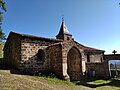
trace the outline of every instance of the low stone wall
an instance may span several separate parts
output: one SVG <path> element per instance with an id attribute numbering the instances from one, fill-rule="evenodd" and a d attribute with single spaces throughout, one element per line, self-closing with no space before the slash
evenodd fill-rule
<path id="1" fill-rule="evenodd" d="M 104 55 L 104 60 L 120 60 L 120 54 L 107 54 L 109 55 Z"/>
<path id="2" fill-rule="evenodd" d="M 87 75 L 90 70 L 94 70 L 95 72 L 95 76 L 98 77 L 109 77 L 109 73 L 108 64 L 105 62 L 101 62 L 103 63 L 86 63 L 86 73 Z"/>

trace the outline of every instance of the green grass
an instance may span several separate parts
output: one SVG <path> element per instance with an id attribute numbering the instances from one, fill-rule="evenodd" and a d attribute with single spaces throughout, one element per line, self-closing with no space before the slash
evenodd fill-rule
<path id="1" fill-rule="evenodd" d="M 97 85 L 106 84 L 112 82 L 109 80 L 94 80 L 96 81 L 89 82 L 87 83 L 93 85 Z"/>
<path id="2" fill-rule="evenodd" d="M 5 43 L 4 42 L 0 42 L 0 58 L 3 58 L 3 48 Z"/>
<path id="3" fill-rule="evenodd" d="M 38 77 L 38 76 L 21 75 L 19 74 L 12 74 L 11 75 L 10 70 L 0 70 L 0 88 L 3 90 L 82 90 L 80 89 L 84 90 L 82 89 L 87 90 L 88 88 L 89 90 L 88 86 L 87 89 L 86 88 L 86 87 L 83 87 L 75 85 L 75 83 L 64 81 L 57 78 L 52 78 L 41 76 Z"/>
<path id="4" fill-rule="evenodd" d="M 113 79 L 112 81 L 112 79 L 108 80 L 94 78 L 90 79 L 85 79 L 80 81 L 70 82 L 69 82 L 55 78 L 51 78 L 43 76 L 37 76 L 37 78 L 41 80 L 41 79 L 46 80 L 50 85 L 50 83 L 55 84 L 66 86 L 78 89 L 79 90 L 84 90 L 82 89 L 87 90 L 88 89 L 103 90 L 120 90 L 120 79 L 118 80 Z"/>
<path id="5" fill-rule="evenodd" d="M 40 76 L 35 76 L 39 79 L 47 80 L 49 82 L 47 83 L 52 83 L 57 84 L 55 83 L 63 84 L 67 86 L 75 86 L 75 83 L 70 82 L 63 80 L 61 80 L 57 78 L 50 77 Z"/>
<path id="6" fill-rule="evenodd" d="M 70 82 L 66 82 L 68 81 L 61 80 L 57 78 L 42 76 L 33 76 L 17 74 L 12 73 L 11 74 L 12 70 L 4 70 L 0 69 L 0 88 L 2 88 L 2 90 L 93 90 L 91 89 L 98 90 L 120 90 L 120 80 L 111 79 L 109 80 L 99 79 L 95 78 L 91 79 L 84 79 L 80 81 Z"/>
<path id="7" fill-rule="evenodd" d="M 119 80 L 115 79 L 111 79 L 107 80 L 103 79 L 93 78 L 91 79 L 86 79 L 79 81 L 76 82 L 76 85 L 82 85 L 86 87 L 93 88 L 96 90 L 116 90 L 120 89 L 120 78 Z"/>

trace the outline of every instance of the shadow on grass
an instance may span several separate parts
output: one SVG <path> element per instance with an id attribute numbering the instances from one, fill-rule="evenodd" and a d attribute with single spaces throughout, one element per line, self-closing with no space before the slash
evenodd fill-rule
<path id="1" fill-rule="evenodd" d="M 12 74 L 16 74 L 29 75 L 27 74 L 26 74 L 22 72 L 21 72 L 17 69 L 8 65 L 7 66 L 4 62 L 4 58 L 0 58 L 0 70 L 10 70 L 11 75 Z"/>
<path id="2" fill-rule="evenodd" d="M 120 80 L 110 79 L 109 80 L 106 80 L 106 79 L 101 79 L 101 78 L 86 78 L 87 79 L 81 80 L 81 81 L 74 82 L 76 83 L 76 85 L 82 85 L 87 87 L 90 87 L 90 88 L 97 88 L 97 87 L 102 87 L 102 86 L 115 86 L 115 87 L 120 87 Z M 100 82 L 99 81 L 100 81 Z M 99 83 L 98 82 L 99 82 Z"/>
<path id="3" fill-rule="evenodd" d="M 10 70 L 12 68 L 4 64 L 4 58 L 0 58 L 0 70 Z"/>

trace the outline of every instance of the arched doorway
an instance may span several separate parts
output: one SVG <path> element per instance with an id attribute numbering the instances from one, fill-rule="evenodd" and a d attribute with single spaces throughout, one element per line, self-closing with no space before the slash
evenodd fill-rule
<path id="1" fill-rule="evenodd" d="M 72 47 L 69 51 L 67 57 L 67 66 L 68 64 L 67 72 L 69 76 L 71 81 L 76 80 L 80 80 L 80 79 L 82 75 L 82 60 L 81 55 L 77 48 L 76 47 Z"/>

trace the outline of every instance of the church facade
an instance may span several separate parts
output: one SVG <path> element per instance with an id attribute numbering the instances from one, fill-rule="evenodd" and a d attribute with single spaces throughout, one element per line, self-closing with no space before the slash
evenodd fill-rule
<path id="1" fill-rule="evenodd" d="M 52 72 L 59 76 L 59 77 L 63 79 L 72 81 L 75 80 L 79 80 L 83 78 L 87 75 L 98 76 L 109 76 L 109 74 L 107 62 L 104 61 L 104 50 L 101 50 L 85 46 L 79 43 L 73 39 L 66 26 L 64 21 L 62 21 L 62 22 L 59 33 L 57 34 L 56 39 L 51 38 L 47 38 L 29 35 L 17 33 L 15 32 L 10 32 L 10 33 L 7 39 L 6 43 L 4 47 L 4 55 L 5 63 L 14 67 L 22 71 L 31 73 L 40 72 Z"/>

